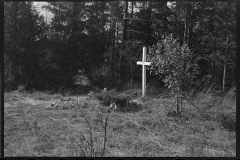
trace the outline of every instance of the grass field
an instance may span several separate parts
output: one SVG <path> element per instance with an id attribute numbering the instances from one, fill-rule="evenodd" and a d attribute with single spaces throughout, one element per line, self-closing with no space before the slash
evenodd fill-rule
<path id="1" fill-rule="evenodd" d="M 64 98 L 68 98 L 57 94 L 50 94 L 38 92 L 30 93 L 24 92 L 20 93 L 16 92 L 4 93 L 4 152 L 5 156 L 41 156 L 66 157 L 93 156 L 116 157 L 178 157 L 191 157 L 195 156 L 200 157 L 236 157 L 236 132 L 233 125 L 236 124 L 236 98 L 230 93 L 221 98 L 207 92 L 197 95 L 191 102 L 195 104 L 195 108 L 189 101 L 184 101 L 183 106 L 183 117 L 171 117 L 167 116 L 168 111 L 172 109 L 170 98 L 158 98 L 148 97 L 144 101 L 139 98 L 140 103 L 138 109 L 125 112 L 114 110 L 109 111 L 107 107 L 101 107 L 100 102 L 95 99 L 91 99 L 86 96 L 68 96 L 75 102 L 79 101 L 79 106 L 74 102 L 71 106 L 64 100 L 61 107 L 51 107 L 51 102 Z M 108 124 L 104 130 L 99 118 L 100 112 L 103 119 L 108 115 Z M 105 150 L 103 155 L 104 141 L 104 136 L 106 132 Z M 91 132 L 88 131 L 90 126 Z"/>

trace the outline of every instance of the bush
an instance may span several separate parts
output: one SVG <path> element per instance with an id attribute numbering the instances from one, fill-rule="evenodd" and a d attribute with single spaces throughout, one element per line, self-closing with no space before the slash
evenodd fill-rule
<path id="1" fill-rule="evenodd" d="M 135 97 L 136 95 L 133 90 L 125 91 L 126 92 L 117 93 L 116 90 L 111 90 L 107 92 L 97 93 L 96 92 L 95 97 L 101 101 L 103 105 L 108 106 L 109 106 L 113 103 L 115 103 L 120 110 L 125 109 L 123 108 L 128 107 L 129 103 L 129 101 Z"/>
<path id="2" fill-rule="evenodd" d="M 174 39 L 172 35 L 171 35 L 163 39 L 162 43 L 159 43 L 155 46 L 149 47 L 149 54 L 146 58 L 153 63 L 148 68 L 151 74 L 157 75 L 161 78 L 163 78 L 163 81 L 168 88 L 170 88 L 172 97 L 176 100 L 177 114 L 181 114 L 183 92 L 187 90 L 193 84 L 196 77 L 198 73 L 198 67 L 194 60 L 194 56 L 192 51 L 189 48 L 187 44 L 180 45 L 179 39 Z"/>

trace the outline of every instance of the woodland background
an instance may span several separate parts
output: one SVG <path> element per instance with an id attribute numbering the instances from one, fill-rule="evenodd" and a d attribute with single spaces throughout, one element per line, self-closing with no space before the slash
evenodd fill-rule
<path id="1" fill-rule="evenodd" d="M 46 23 L 43 16 L 35 9 L 32 2 L 4 2 L 4 84 L 5 90 L 13 90 L 21 86 L 28 90 L 53 90 L 61 87 L 72 88 L 76 88 L 76 84 L 74 84 L 74 77 L 80 69 L 90 80 L 92 86 L 115 88 L 132 87 L 137 84 L 141 84 L 141 67 L 136 65 L 136 61 L 142 59 L 142 47 L 155 45 L 162 42 L 167 36 L 171 35 L 179 40 L 179 44 L 187 44 L 193 53 L 195 61 L 199 68 L 199 74 L 194 81 L 194 88 L 210 85 L 214 85 L 215 89 L 222 90 L 229 89 L 235 85 L 236 59 L 236 18 L 236 1 L 222 2 L 177 2 L 173 3 L 152 1 L 114 1 L 104 2 L 94 1 L 92 2 L 48 2 L 44 7 L 55 15 L 50 23 Z M 161 79 L 157 75 L 152 75 L 147 72 L 147 79 L 148 83 L 162 85 Z"/>

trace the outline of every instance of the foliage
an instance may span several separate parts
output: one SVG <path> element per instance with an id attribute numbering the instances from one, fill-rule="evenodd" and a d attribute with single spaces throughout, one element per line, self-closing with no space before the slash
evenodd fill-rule
<path id="1" fill-rule="evenodd" d="M 4 63 L 5 89 L 11 90 L 16 89 L 20 85 L 26 86 L 26 90 L 33 89 L 45 89 L 50 90 L 54 88 L 65 87 L 69 87 L 74 88 L 72 79 L 78 72 L 78 70 L 85 70 L 87 75 L 96 85 L 107 87 L 120 88 L 129 84 L 132 86 L 140 81 L 141 68 L 135 64 L 137 60 L 141 59 L 143 45 L 151 46 L 164 39 L 172 33 L 174 39 L 178 39 L 179 46 L 186 44 L 194 56 L 194 63 L 198 64 L 199 74 L 197 77 L 198 81 L 194 86 L 210 85 L 214 82 L 220 90 L 225 79 L 225 85 L 228 89 L 235 84 L 236 62 L 236 33 L 236 24 L 235 15 L 236 11 L 235 2 L 176 2 L 170 3 L 166 2 L 144 1 L 139 2 L 121 1 L 116 1 L 112 2 L 48 2 L 43 8 L 53 13 L 53 18 L 47 26 L 44 21 L 44 17 L 39 14 L 34 7 L 32 2 L 4 2 Z"/>
<path id="2" fill-rule="evenodd" d="M 24 85 L 31 88 L 33 84 L 36 79 L 36 73 L 39 69 L 38 65 L 41 59 L 41 54 L 42 44 L 44 37 L 44 31 L 46 27 L 42 17 L 37 14 L 36 10 L 32 9 L 32 2 L 5 2 L 4 5 L 4 64 L 5 68 L 4 73 L 6 79 L 5 84 L 6 89 L 10 88 L 12 89 L 18 87 L 18 85 Z"/>
<path id="3" fill-rule="evenodd" d="M 90 72 L 92 73 L 89 77 L 91 81 L 94 86 L 97 86 L 101 88 L 110 88 L 114 86 L 114 78 L 112 74 L 111 74 L 112 72 L 110 66 L 104 65 L 100 68 L 96 68 L 95 71 Z"/>
<path id="4" fill-rule="evenodd" d="M 176 38 L 175 40 L 171 35 L 166 37 L 163 41 L 156 46 L 153 45 L 153 46 L 149 48 L 149 54 L 147 58 L 148 60 L 152 62 L 151 66 L 149 68 L 150 72 L 154 74 L 158 75 L 162 78 L 163 76 L 163 81 L 167 87 L 171 89 L 171 93 L 175 99 L 180 100 L 180 104 L 182 104 L 182 97 L 183 91 L 187 89 L 190 85 L 194 83 L 194 79 L 195 79 L 198 72 L 197 71 L 198 67 L 197 66 L 194 62 L 193 56 L 190 50 L 186 44 L 180 46 Z M 177 106 L 179 105 L 177 101 Z"/>
<path id="5" fill-rule="evenodd" d="M 211 2 L 207 3 L 197 2 L 188 2 L 186 3 L 176 3 L 175 11 L 180 14 L 185 7 L 183 6 L 188 6 L 189 10 L 186 14 L 187 17 L 183 15 L 178 17 L 186 18 L 188 22 L 189 30 L 188 43 L 193 52 L 197 55 L 200 74 L 198 78 L 201 82 L 210 84 L 214 83 L 218 84 L 218 89 L 222 89 L 221 88 L 223 77 L 224 64 L 225 58 L 227 58 L 227 79 L 229 88 L 232 84 L 230 77 L 234 76 L 235 68 L 235 63 L 232 58 L 228 58 L 226 57 L 235 57 L 235 51 L 231 50 L 235 47 L 235 24 L 236 22 L 234 13 L 236 8 L 234 2 L 225 3 L 221 2 Z M 227 35 L 229 42 L 232 44 L 227 47 Z"/>

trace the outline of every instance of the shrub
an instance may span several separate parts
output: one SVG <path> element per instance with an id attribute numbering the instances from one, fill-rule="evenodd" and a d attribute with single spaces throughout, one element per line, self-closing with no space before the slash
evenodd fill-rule
<path id="1" fill-rule="evenodd" d="M 71 141 L 75 149 L 77 149 L 78 156 L 91 157 L 97 157 L 101 156 L 102 157 L 104 156 L 106 151 L 107 133 L 107 129 L 109 121 L 111 116 L 111 112 L 108 111 L 110 110 L 105 110 L 100 106 L 99 110 L 97 112 L 96 118 L 95 122 L 99 123 L 102 128 L 103 128 L 104 136 L 102 137 L 103 139 L 103 143 L 101 144 L 99 144 L 99 137 L 95 135 L 94 134 L 94 129 L 91 118 L 84 112 L 82 108 L 84 105 L 82 107 L 77 103 L 81 116 L 83 117 L 88 130 L 87 134 L 80 132 L 79 139 L 78 141 L 75 137 L 71 137 Z M 90 105 L 86 103 L 85 105 Z"/>
<path id="2" fill-rule="evenodd" d="M 128 107 L 129 103 L 129 101 L 135 97 L 136 95 L 136 93 L 135 93 L 131 90 L 119 93 L 118 94 L 115 90 L 111 90 L 107 92 L 97 93 L 96 92 L 95 97 L 101 101 L 103 105 L 108 106 L 114 102 L 120 110 L 125 109 L 123 108 Z"/>
<path id="3" fill-rule="evenodd" d="M 163 43 L 158 43 L 158 45 L 149 48 L 149 54 L 147 58 L 152 62 L 151 66 L 147 68 L 151 71 L 149 72 L 157 75 L 161 78 L 163 78 L 163 81 L 168 88 L 170 88 L 172 96 L 176 101 L 177 109 L 177 114 L 180 114 L 182 106 L 183 91 L 187 89 L 192 85 L 195 78 L 198 73 L 198 67 L 196 63 L 194 61 L 194 57 L 192 52 L 186 44 L 180 45 L 177 39 L 174 39 L 172 35 L 165 37 L 165 39 L 161 42 Z M 180 104 L 180 109 L 179 107 Z"/>

